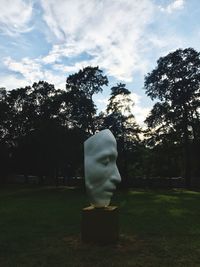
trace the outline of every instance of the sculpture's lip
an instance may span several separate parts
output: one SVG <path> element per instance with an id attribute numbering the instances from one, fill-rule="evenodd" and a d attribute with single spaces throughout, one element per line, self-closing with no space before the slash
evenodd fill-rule
<path id="1" fill-rule="evenodd" d="M 112 192 L 116 190 L 116 187 L 109 187 L 111 188 L 107 188 L 106 191 L 108 192 Z"/>

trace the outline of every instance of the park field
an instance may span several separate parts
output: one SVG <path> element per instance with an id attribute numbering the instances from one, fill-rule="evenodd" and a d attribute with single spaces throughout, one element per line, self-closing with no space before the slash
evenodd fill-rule
<path id="1" fill-rule="evenodd" d="M 180 267 L 200 267 L 200 192 L 181 190 L 158 191 L 146 190 L 130 190 L 126 192 L 117 192 L 111 203 L 120 206 L 120 239 L 118 245 L 102 246 L 80 243 L 80 232 L 81 212 L 82 208 L 88 206 L 87 198 L 83 190 L 64 187 L 13 186 L 5 186 L 0 188 L 0 267 L 42 266 L 49 267 L 71 266 L 76 267 L 110 267 L 115 266 L 124 267 L 128 266 L 135 267 Z"/>

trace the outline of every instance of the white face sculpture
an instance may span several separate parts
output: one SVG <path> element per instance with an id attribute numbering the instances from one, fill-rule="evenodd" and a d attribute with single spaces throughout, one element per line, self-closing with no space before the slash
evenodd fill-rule
<path id="1" fill-rule="evenodd" d="M 86 189 L 90 199 L 91 204 L 96 207 L 104 207 L 109 205 L 113 192 L 116 188 L 116 184 L 120 182 L 121 178 L 116 164 L 117 154 L 117 146 L 116 141 L 113 135 L 110 130 L 106 129 L 98 133 L 86 140 L 84 144 L 85 162 L 85 177 Z"/>

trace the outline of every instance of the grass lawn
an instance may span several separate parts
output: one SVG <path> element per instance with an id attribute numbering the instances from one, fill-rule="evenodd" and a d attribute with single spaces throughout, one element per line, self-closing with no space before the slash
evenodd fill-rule
<path id="1" fill-rule="evenodd" d="M 200 267 L 200 192 L 180 190 L 158 191 L 133 190 L 128 192 L 116 193 L 112 202 L 120 207 L 120 242 L 114 246 L 99 246 L 82 244 L 80 240 L 80 214 L 83 207 L 88 206 L 87 196 L 79 190 L 62 187 L 36 187 L 13 186 L 0 188 L 0 267 L 43 266 L 69 266 L 94 267 L 103 266 L 107 267 L 116 266 L 124 267 L 128 266 L 143 267 L 171 267 L 175 266 L 194 267 Z"/>

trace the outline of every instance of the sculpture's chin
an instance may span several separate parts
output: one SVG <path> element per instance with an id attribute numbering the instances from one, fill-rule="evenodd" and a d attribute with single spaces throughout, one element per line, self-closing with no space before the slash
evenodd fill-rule
<path id="1" fill-rule="evenodd" d="M 113 192 L 107 192 L 109 191 L 105 192 L 105 190 L 102 195 L 102 191 L 100 194 L 93 195 L 95 194 L 90 194 L 90 202 L 92 206 L 97 208 L 101 208 L 109 206 Z"/>
<path id="2" fill-rule="evenodd" d="M 109 206 L 110 202 L 110 198 L 109 200 L 105 200 L 104 198 L 104 201 L 92 201 L 91 204 L 93 207 L 98 208 L 104 208 L 108 206 Z"/>
<path id="3" fill-rule="evenodd" d="M 105 206 L 100 205 L 96 205 L 92 204 L 90 205 L 93 206 L 95 208 L 99 209 L 103 209 L 109 206 L 110 205 L 103 205 Z"/>

